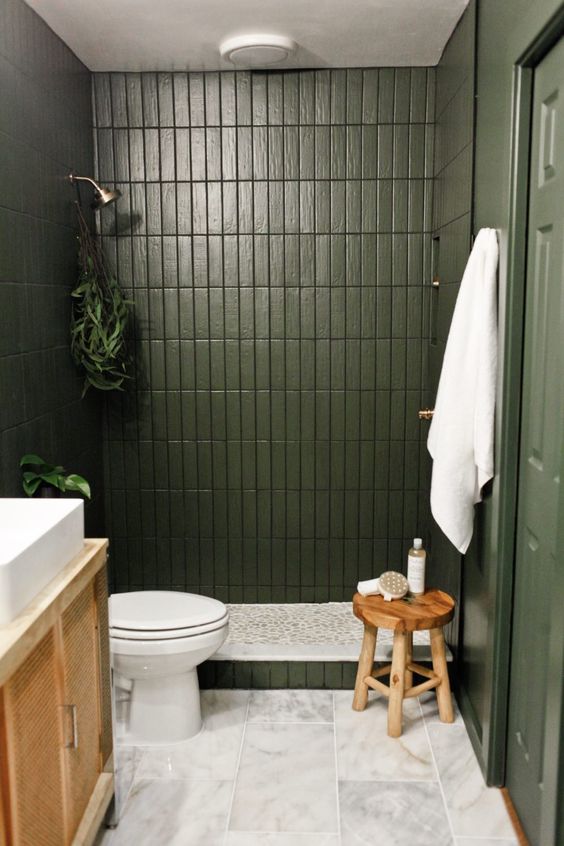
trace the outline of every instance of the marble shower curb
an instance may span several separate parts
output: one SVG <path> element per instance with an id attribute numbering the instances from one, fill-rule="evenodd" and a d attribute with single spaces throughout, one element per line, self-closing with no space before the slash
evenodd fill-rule
<path id="1" fill-rule="evenodd" d="M 224 662 L 254 661 L 259 662 L 357 662 L 362 636 L 362 625 L 353 615 L 350 602 L 333 602 L 329 603 L 261 604 L 229 604 L 230 632 L 226 641 L 210 660 Z M 393 631 L 380 629 L 378 633 L 375 661 L 391 661 Z M 429 632 L 415 632 L 413 656 L 416 661 L 431 661 Z M 447 660 L 452 662 L 452 654 L 447 646 Z"/>

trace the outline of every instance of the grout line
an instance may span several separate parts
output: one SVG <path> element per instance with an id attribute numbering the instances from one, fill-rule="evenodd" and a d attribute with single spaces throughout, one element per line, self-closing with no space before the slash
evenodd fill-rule
<path id="1" fill-rule="evenodd" d="M 341 835 L 341 823 L 340 806 L 339 783 L 339 774 L 337 748 L 337 731 L 336 712 L 335 693 L 332 691 L 333 719 L 333 727 L 334 749 L 335 768 L 336 788 L 336 795 L 337 827 L 337 833 L 340 839 Z"/>
<path id="2" fill-rule="evenodd" d="M 241 830 L 233 830 L 233 833 L 239 835 L 245 835 L 249 834 L 266 836 L 275 835 L 278 837 L 288 835 L 293 838 L 296 837 L 313 837 L 311 836 L 335 837 L 339 836 L 337 832 L 327 831 L 317 832 L 319 831 L 297 831 L 293 830 L 288 832 L 279 830 L 265 830 L 243 829 Z"/>
<path id="3" fill-rule="evenodd" d="M 135 782 L 143 781 L 160 782 L 208 782 L 212 783 L 221 782 L 230 782 L 233 780 L 226 778 L 214 778 L 207 776 L 154 775 L 141 775 L 135 777 Z M 381 784 L 402 784 L 406 785 L 419 784 L 433 785 L 437 784 L 437 779 L 426 779 L 418 778 L 414 779 L 382 778 L 372 778 L 363 783 L 376 785 Z M 355 782 L 357 779 L 342 778 L 343 783 Z M 475 839 L 472 835 L 458 835 L 461 836 L 468 836 Z M 482 839 L 488 840 L 493 838 L 483 837 Z M 250 727 L 258 724 L 249 723 Z M 503 837 L 498 839 L 505 840 L 509 838 Z M 277 832 L 280 833 L 294 833 L 292 832 Z"/>
<path id="4" fill-rule="evenodd" d="M 442 782 L 433 747 L 429 733 L 427 722 L 425 718 L 419 695 L 417 699 L 422 721 L 429 746 L 437 778 L 437 783 L 438 783 L 446 815 L 453 842 L 453 844 L 456 844 L 456 837 Z"/>
<path id="5" fill-rule="evenodd" d="M 237 781 L 245 738 L 251 699 L 252 691 L 249 691 L 245 713 L 245 716 L 238 755 L 235 770 L 233 781 L 233 786 L 227 815 L 224 839 L 224 844 L 226 846 L 229 833 L 229 827 L 234 799 Z"/>
<path id="6" fill-rule="evenodd" d="M 513 846 L 512 840 L 516 842 L 516 846 L 518 846 L 517 841 L 514 837 L 485 836 L 481 835 L 457 835 L 455 838 L 455 844 L 460 840 L 469 840 L 473 845 L 474 841 L 483 841 L 488 844 L 493 841 L 497 841 L 501 844 L 509 843 Z"/>
<path id="7" fill-rule="evenodd" d="M 248 720 L 248 725 L 259 725 L 263 726 L 276 725 L 304 725 L 311 726 L 315 725 L 328 726 L 334 725 L 334 721 L 308 720 Z"/>
<path id="8" fill-rule="evenodd" d="M 472 148 L 474 144 L 474 138 L 471 138 L 468 142 L 461 147 L 446 163 L 442 165 L 441 169 L 432 177 L 427 177 L 432 179 L 436 179 L 442 175 L 447 168 L 448 168 L 467 151 L 468 148 Z"/>
<path id="9" fill-rule="evenodd" d="M 227 778 L 213 778 L 209 776 L 183 776 L 174 774 L 176 775 L 166 775 L 162 776 L 152 775 L 141 775 L 135 778 L 136 782 L 142 781 L 159 782 L 157 783 L 178 782 L 187 783 L 198 782 L 215 783 L 219 782 L 226 783 L 224 782 L 231 783 L 232 780 Z"/>
<path id="10" fill-rule="evenodd" d="M 282 123 L 267 122 L 263 123 L 246 122 L 228 123 L 177 123 L 164 121 L 158 124 L 142 124 L 134 122 L 126 126 L 106 124 L 91 127 L 98 130 L 129 129 L 147 130 L 154 129 L 188 130 L 195 129 L 215 129 L 240 127 L 248 129 L 259 128 L 280 128 L 284 127 L 301 128 L 325 128 L 362 127 L 428 125 L 434 125 L 436 120 L 421 120 L 415 121 L 374 121 L 312 122 L 294 122 L 286 121 Z M 6 130 L 0 130 L 0 134 L 13 138 Z M 214 71 L 203 71 L 199 72 L 188 72 L 188 76 L 192 73 L 214 73 Z M 152 71 L 141 71 L 142 74 L 150 75 Z M 47 155 L 53 162 L 57 163 L 57 159 Z M 354 68 L 341 68 L 340 70 L 354 70 Z M 113 73 L 100 71 L 99 74 Z M 42 153 L 40 148 L 32 147 Z M 126 70 L 125 75 L 131 75 Z M 362 68 L 366 69 L 379 69 L 377 68 Z M 443 115 L 444 108 L 439 116 Z M 436 66 L 431 66 L 432 70 Z"/>

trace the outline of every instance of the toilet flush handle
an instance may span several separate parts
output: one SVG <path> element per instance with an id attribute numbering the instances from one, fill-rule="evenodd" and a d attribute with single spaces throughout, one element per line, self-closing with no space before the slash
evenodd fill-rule
<path id="1" fill-rule="evenodd" d="M 419 419 L 422 420 L 431 420 L 433 417 L 434 413 L 434 409 L 424 408 L 426 409 L 423 409 L 419 410 L 418 415 Z"/>

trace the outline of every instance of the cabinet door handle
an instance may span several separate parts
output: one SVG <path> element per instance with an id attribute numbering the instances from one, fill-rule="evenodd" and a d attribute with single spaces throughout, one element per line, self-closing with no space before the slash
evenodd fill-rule
<path id="1" fill-rule="evenodd" d="M 77 704 L 66 704 L 62 706 L 68 713 L 70 712 L 72 731 L 72 738 L 64 744 L 64 748 L 78 749 L 78 733 L 77 710 Z"/>

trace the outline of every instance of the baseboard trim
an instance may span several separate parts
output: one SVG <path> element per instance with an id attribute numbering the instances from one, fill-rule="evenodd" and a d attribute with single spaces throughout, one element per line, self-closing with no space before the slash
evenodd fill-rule
<path id="1" fill-rule="evenodd" d="M 514 805 L 508 790 L 506 787 L 502 787 L 501 792 L 517 838 L 519 846 L 531 846 L 531 845 L 525 833 Z"/>

